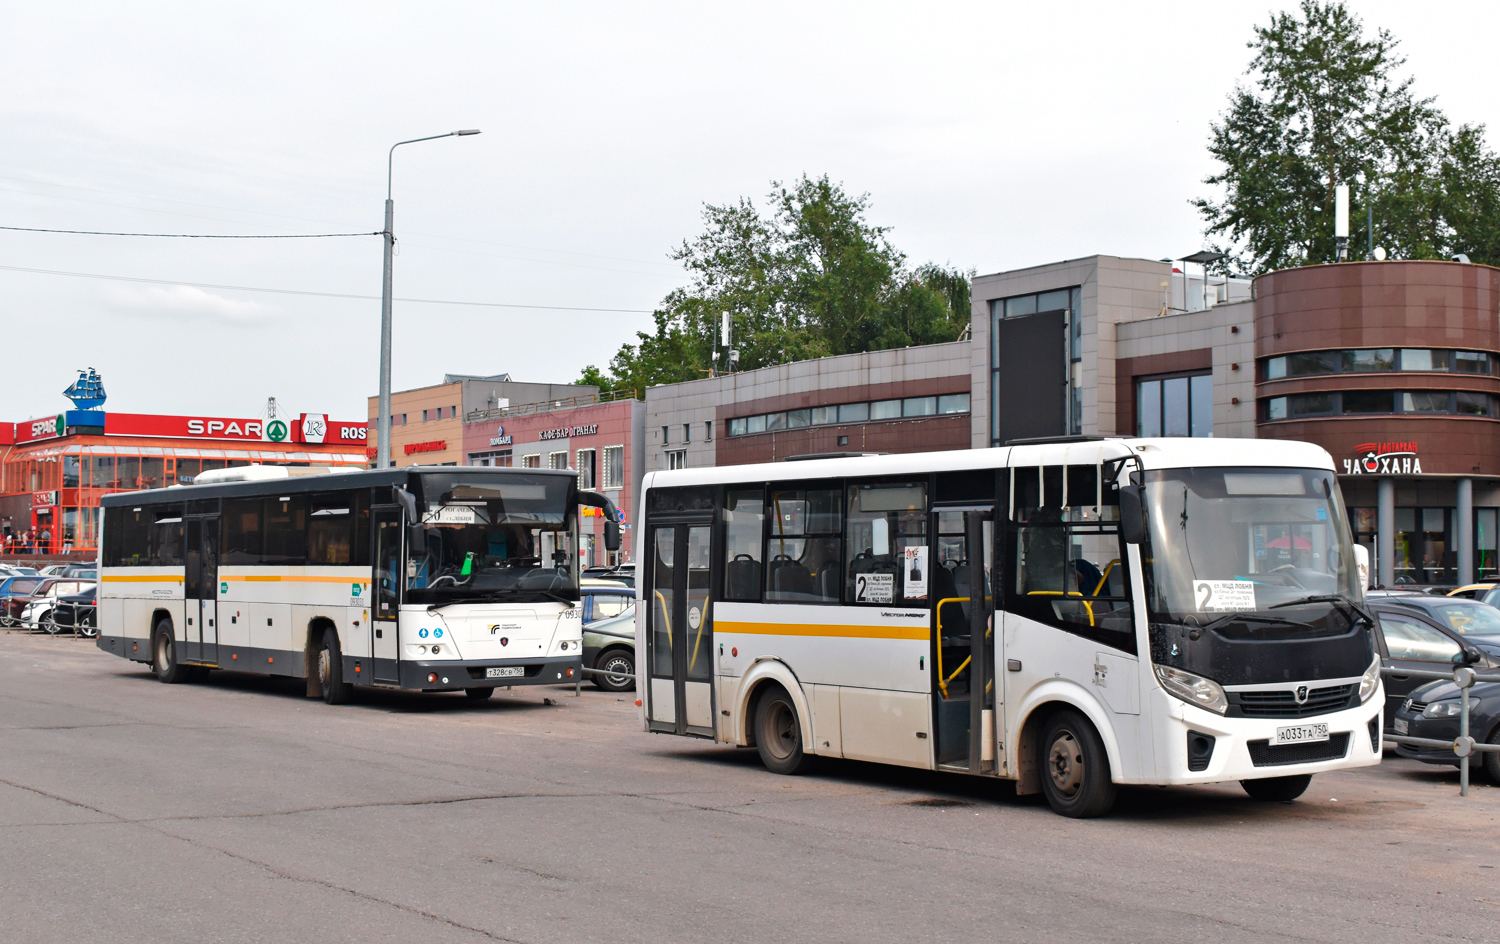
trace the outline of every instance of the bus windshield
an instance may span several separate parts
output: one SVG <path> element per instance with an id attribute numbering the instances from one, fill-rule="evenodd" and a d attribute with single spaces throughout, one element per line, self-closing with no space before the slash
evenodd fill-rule
<path id="1" fill-rule="evenodd" d="M 1337 594 L 1358 601 L 1357 576 L 1343 506 L 1331 471 L 1277 468 L 1199 468 L 1150 471 L 1144 477 L 1150 526 L 1150 560 L 1145 569 L 1151 621 L 1204 624 L 1232 613 L 1272 613 L 1284 623 L 1295 621 L 1307 630 L 1307 608 L 1277 606 Z M 1341 620 L 1326 632 L 1346 632 L 1349 622 Z M 1270 620 L 1258 624 L 1257 634 L 1276 624 Z M 1316 603 L 1325 613 L 1332 603 Z"/>
<path id="2" fill-rule="evenodd" d="M 407 601 L 420 604 L 505 600 L 529 601 L 578 599 L 575 482 L 567 476 L 512 473 L 484 476 L 434 473 L 421 475 L 420 525 L 413 528 L 408 540 Z"/>

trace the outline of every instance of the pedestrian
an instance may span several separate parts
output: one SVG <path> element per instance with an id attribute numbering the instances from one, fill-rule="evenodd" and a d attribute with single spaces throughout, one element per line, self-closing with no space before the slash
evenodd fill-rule
<path id="1" fill-rule="evenodd" d="M 52 551 L 51 543 L 52 535 L 49 529 L 44 525 L 40 535 L 40 548 L 39 553 L 46 555 L 50 555 Z"/>

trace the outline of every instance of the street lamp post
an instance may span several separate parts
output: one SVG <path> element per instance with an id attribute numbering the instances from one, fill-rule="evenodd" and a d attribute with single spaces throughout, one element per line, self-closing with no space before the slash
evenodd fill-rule
<path id="1" fill-rule="evenodd" d="M 377 419 L 377 468 L 387 468 L 392 464 L 390 443 L 391 423 L 392 273 L 394 240 L 392 187 L 393 153 L 397 146 L 453 136 L 477 135 L 481 132 L 475 128 L 398 142 L 388 151 L 388 192 L 385 204 L 384 251 L 379 382 L 379 413 Z"/>

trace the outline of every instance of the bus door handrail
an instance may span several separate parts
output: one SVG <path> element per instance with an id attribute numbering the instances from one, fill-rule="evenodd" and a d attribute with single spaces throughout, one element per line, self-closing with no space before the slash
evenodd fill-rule
<path id="1" fill-rule="evenodd" d="M 669 606 L 663 594 L 660 590 L 654 590 L 654 596 L 661 606 L 663 619 L 667 633 L 669 646 L 672 644 L 672 630 L 669 610 Z"/>
<path id="2" fill-rule="evenodd" d="M 945 676 L 945 671 L 943 665 L 942 622 L 941 609 L 944 604 L 956 602 L 960 603 L 973 601 L 971 597 L 953 597 L 940 599 L 936 605 L 937 661 L 938 683 L 943 700 L 948 699 L 947 684 L 955 679 L 972 660 L 972 654 L 966 657 L 951 675 Z M 985 633 L 986 640 L 994 633 L 992 623 Z M 993 598 L 986 596 L 984 602 L 992 602 Z"/>
<path id="3" fill-rule="evenodd" d="M 696 632 L 693 650 L 688 668 L 689 673 L 694 668 L 701 644 L 702 638 L 709 621 L 709 611 L 711 596 L 705 595 L 703 602 L 703 611 L 700 617 L 700 622 Z M 688 602 L 691 607 L 691 593 Z"/>
<path id="4" fill-rule="evenodd" d="M 1095 619 L 1090 598 L 1085 598 L 1080 591 L 1065 591 L 1037 590 L 1027 592 L 1027 596 L 1036 596 L 1078 598 L 1084 605 L 1088 614 L 1090 627 L 1095 627 Z"/>

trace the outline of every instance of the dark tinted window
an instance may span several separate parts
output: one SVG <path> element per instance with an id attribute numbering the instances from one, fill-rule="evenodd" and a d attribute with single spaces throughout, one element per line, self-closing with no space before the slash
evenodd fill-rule
<path id="1" fill-rule="evenodd" d="M 1342 394 L 1342 412 L 1347 414 L 1366 413 L 1393 413 L 1395 396 L 1392 391 L 1363 391 L 1347 391 Z"/>
<path id="2" fill-rule="evenodd" d="M 105 514 L 105 566 L 142 566 L 151 563 L 151 533 L 154 515 L 150 507 L 127 507 L 109 508 Z"/>
<path id="3" fill-rule="evenodd" d="M 311 565 L 344 565 L 352 563 L 356 519 L 355 492 L 314 494 L 309 501 L 307 523 L 307 563 Z"/>
<path id="4" fill-rule="evenodd" d="M 223 549 L 220 562 L 225 565 L 259 564 L 264 547 L 264 539 L 261 520 L 263 499 L 259 498 L 225 499 L 223 503 Z"/>
<path id="5" fill-rule="evenodd" d="M 261 563 L 290 566 L 305 564 L 307 553 L 306 496 L 300 495 L 267 497 L 264 501 L 262 525 L 264 535 Z"/>
<path id="6" fill-rule="evenodd" d="M 151 565 L 156 566 L 181 566 L 183 562 L 183 525 L 181 505 L 153 507 L 153 522 L 151 536 Z"/>

